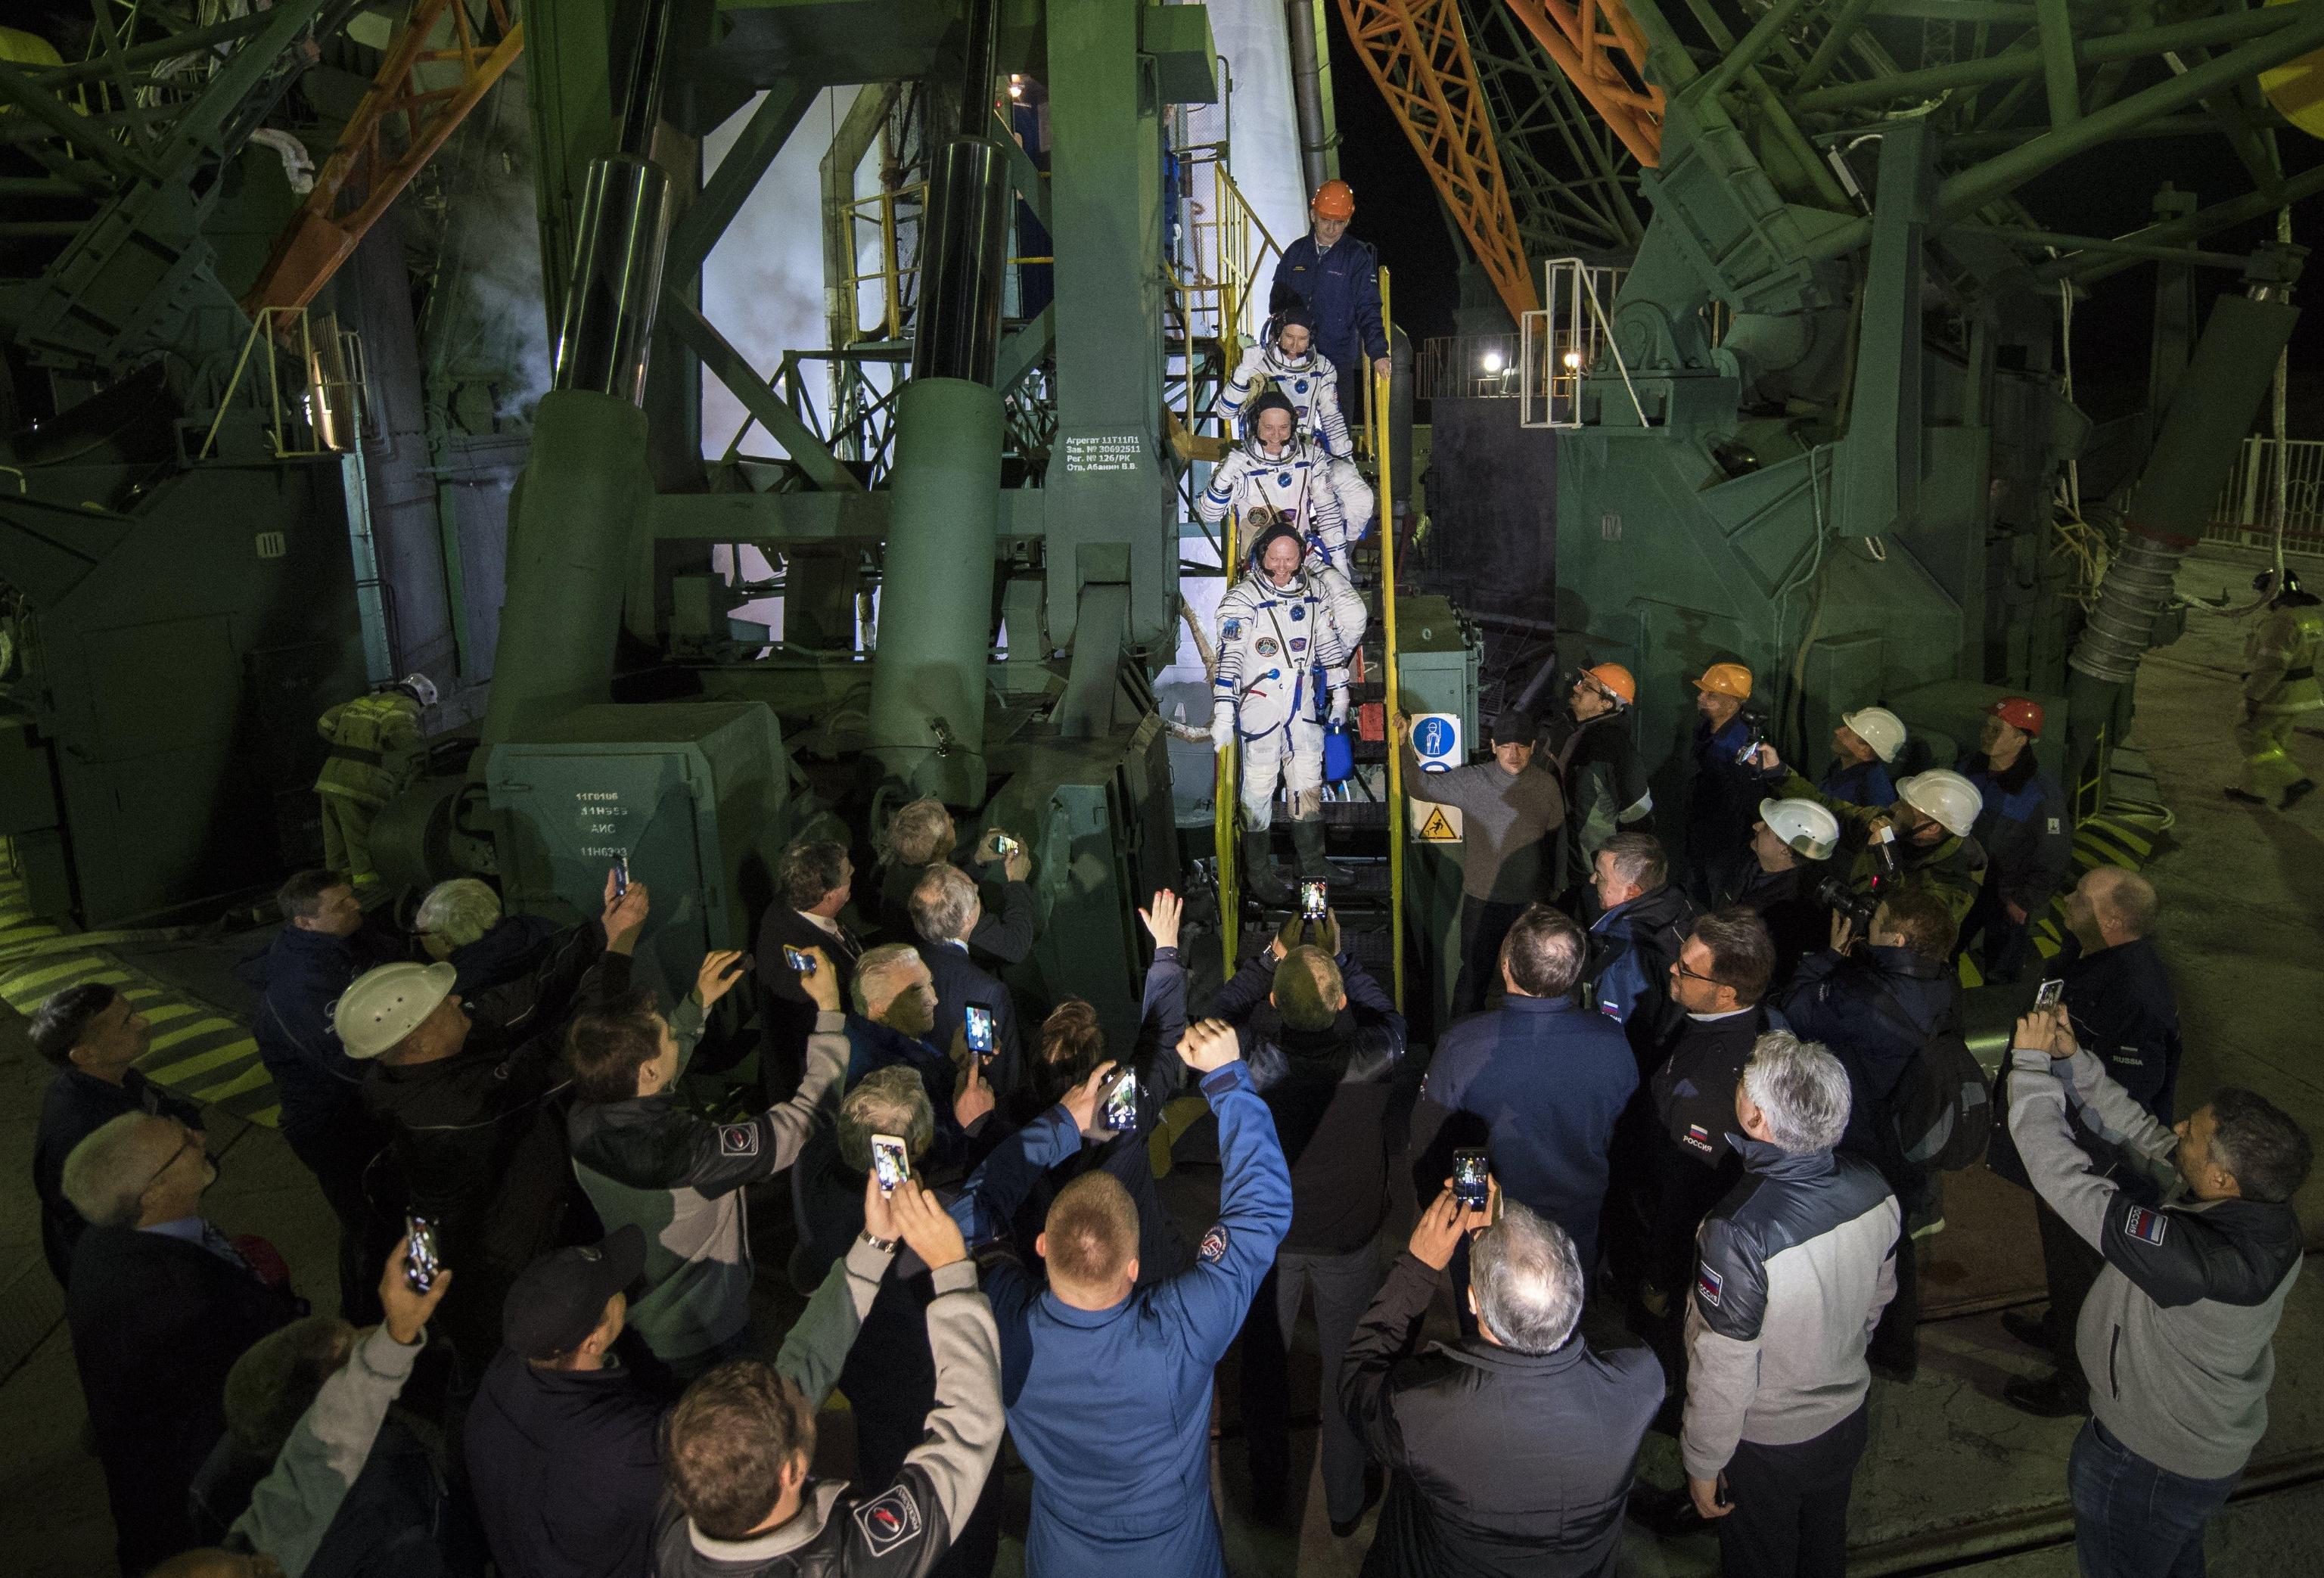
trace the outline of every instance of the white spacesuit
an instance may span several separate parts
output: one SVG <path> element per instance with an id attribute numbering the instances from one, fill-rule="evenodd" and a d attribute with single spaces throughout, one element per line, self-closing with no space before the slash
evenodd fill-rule
<path id="1" fill-rule="evenodd" d="M 1312 350 L 1311 330 L 1304 310 L 1293 308 L 1270 325 L 1270 342 L 1249 347 L 1219 397 L 1217 409 L 1233 429 L 1254 395 L 1271 388 L 1281 393 L 1293 408 L 1296 427 L 1329 458 L 1322 475 L 1338 502 L 1347 539 L 1360 541 L 1375 518 L 1377 494 L 1354 466 L 1351 439 L 1339 400 L 1337 370 L 1330 359 Z M 1286 339 L 1297 348 L 1295 353 L 1282 348 Z"/>
<path id="2" fill-rule="evenodd" d="M 1277 523 L 1263 533 L 1251 556 L 1251 568 L 1220 601 L 1212 738 L 1220 751 L 1241 742 L 1240 789 L 1246 865 L 1253 891 L 1265 902 L 1275 887 L 1266 844 L 1278 781 L 1290 795 L 1293 838 L 1303 876 L 1326 876 L 1321 793 L 1325 724 L 1345 726 L 1349 703 L 1347 668 L 1352 650 L 1343 634 L 1351 617 L 1361 618 L 1363 605 L 1345 577 L 1328 567 L 1302 566 L 1304 544 L 1290 527 Z"/>

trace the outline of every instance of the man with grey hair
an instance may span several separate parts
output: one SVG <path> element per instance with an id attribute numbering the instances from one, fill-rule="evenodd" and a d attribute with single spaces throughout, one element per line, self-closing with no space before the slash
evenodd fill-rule
<path id="1" fill-rule="evenodd" d="M 966 1009 L 973 1005 L 990 1014 L 991 1043 L 979 1056 L 986 1083 L 999 1094 L 1015 1090 L 1022 1066 L 1021 1042 L 1010 992 L 1003 983 L 973 961 L 970 940 L 982 920 L 983 908 L 976 881 L 957 867 L 940 863 L 929 865 L 911 892 L 908 909 L 937 998 L 931 1039 L 937 1047 L 948 1047 L 964 1028 Z"/>
<path id="2" fill-rule="evenodd" d="M 956 1037 L 949 1055 L 933 1041 L 938 999 L 930 972 L 922 953 L 903 943 L 869 948 L 860 958 L 851 985 L 853 1010 L 845 1020 L 851 1052 L 844 1084 L 851 1090 L 875 1070 L 895 1066 L 908 1067 L 922 1079 L 937 1130 L 929 1158 L 931 1167 L 957 1176 L 970 1158 L 970 1136 L 991 1112 L 997 1101 L 978 1063 Z"/>
<path id="3" fill-rule="evenodd" d="M 412 919 L 414 931 L 429 958 L 452 964 L 458 972 L 454 989 L 471 1001 L 483 992 L 530 975 L 560 927 L 543 915 L 506 915 L 500 895 L 483 880 L 467 876 L 438 883 L 423 899 Z"/>
<path id="4" fill-rule="evenodd" d="M 1341 1404 L 1371 1453 L 1392 1472 L 1366 1572 L 1417 1575 L 1519 1571 L 1512 1554 L 1522 1550 L 1525 1573 L 1610 1574 L 1621 1541 L 1624 1509 L 1639 1442 L 1664 1398 L 1664 1373 L 1651 1352 L 1639 1346 L 1598 1351 L 1575 1333 L 1583 1301 L 1583 1267 L 1565 1230 L 1519 1204 L 1501 1202 L 1497 1186 L 1489 1207 L 1463 1207 L 1447 1188 L 1426 1211 L 1351 1343 L 1338 1387 Z M 1477 1318 L 1478 1334 L 1408 1358 L 1448 1262 L 1464 1236 L 1471 1238 L 1469 1306 Z"/>
<path id="5" fill-rule="evenodd" d="M 1894 1291 L 1901 1210 L 1879 1173 L 1866 1162 L 1834 1152 L 1848 1122 L 1851 1088 L 1841 1062 L 1823 1047 L 1779 1030 L 1758 1038 L 1734 1099 L 1745 1179 L 1705 1218 L 1698 1233 L 1698 1266 L 1684 1328 L 1690 1360 L 1681 1447 L 1692 1501 L 1702 1518 L 1714 1520 L 1727 1578 L 1843 1573 L 1847 1549 L 1846 1508 L 1854 1469 L 1867 1442 L 1868 1343 Z"/>

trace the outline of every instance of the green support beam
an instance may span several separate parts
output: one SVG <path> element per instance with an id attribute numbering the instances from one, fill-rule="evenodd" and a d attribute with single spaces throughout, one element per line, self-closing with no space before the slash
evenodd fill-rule
<path id="1" fill-rule="evenodd" d="M 820 88 L 804 81 L 785 80 L 770 88 L 744 128 L 672 231 L 665 272 L 675 278 L 693 279 L 813 103 Z"/>
<path id="2" fill-rule="evenodd" d="M 674 290 L 665 290 L 661 306 L 662 319 L 709 372 L 739 400 L 752 417 L 775 438 L 810 480 L 825 489 L 861 491 L 862 484 L 755 373 L 745 357 L 691 304 Z"/>
<path id="3" fill-rule="evenodd" d="M 2038 33 L 2051 127 L 2061 131 L 2078 120 L 2081 114 L 2075 54 L 2075 38 L 2067 0 L 2034 0 L 2039 22 Z"/>

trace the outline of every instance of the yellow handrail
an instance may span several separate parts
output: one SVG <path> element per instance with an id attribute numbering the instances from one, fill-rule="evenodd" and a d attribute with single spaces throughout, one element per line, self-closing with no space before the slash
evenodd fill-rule
<path id="1" fill-rule="evenodd" d="M 1383 612 L 1388 763 L 1392 991 L 1399 1013 L 1405 1006 L 1404 909 L 1402 904 L 1405 857 L 1405 815 L 1401 777 L 1401 747 L 1394 736 L 1393 719 L 1403 708 L 1398 673 L 1392 458 L 1388 438 L 1388 378 L 1378 373 L 1376 365 L 1369 386 L 1371 392 L 1370 427 L 1378 464 Z M 1379 271 L 1382 323 L 1391 325 L 1389 271 L 1384 267 Z"/>
<path id="2" fill-rule="evenodd" d="M 1214 844 L 1217 863 L 1221 936 L 1226 980 L 1232 979 L 1239 966 L 1240 921 L 1237 865 L 1240 729 L 1231 745 L 1217 753 L 1215 771 Z M 1222 555 L 1227 589 L 1232 588 L 1239 540 L 1239 511 L 1230 510 L 1224 520 Z M 1218 693 L 1213 685 L 1213 704 Z"/>

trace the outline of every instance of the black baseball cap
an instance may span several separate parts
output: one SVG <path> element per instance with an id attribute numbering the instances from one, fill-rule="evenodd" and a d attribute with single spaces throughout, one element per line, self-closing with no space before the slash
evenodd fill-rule
<path id="1" fill-rule="evenodd" d="M 522 1359 L 545 1361 L 576 1350 L 601 1321 L 607 1300 L 642 1275 L 647 1245 L 642 1230 L 634 1223 L 622 1226 L 595 1245 L 561 1249 L 534 1260 L 519 1277 L 503 1302 L 504 1343 Z"/>

